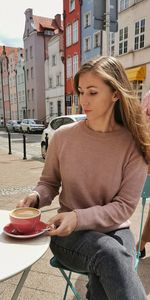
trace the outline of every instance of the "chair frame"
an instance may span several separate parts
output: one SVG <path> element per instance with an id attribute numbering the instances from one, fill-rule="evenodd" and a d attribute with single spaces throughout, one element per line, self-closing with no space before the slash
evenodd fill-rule
<path id="1" fill-rule="evenodd" d="M 138 245 L 138 249 L 136 254 L 135 269 L 137 270 L 140 258 L 141 253 L 140 252 L 140 248 L 142 236 L 143 225 L 144 217 L 144 213 L 145 205 L 147 200 L 150 196 L 150 175 L 147 175 L 147 176 L 144 186 L 141 197 L 142 197 L 142 209 L 141 216 L 140 227 L 139 234 Z"/>
<path id="2" fill-rule="evenodd" d="M 59 269 L 66 281 L 67 282 L 64 295 L 63 298 L 63 300 L 66 300 L 68 289 L 70 287 L 77 300 L 82 300 L 77 290 L 73 285 L 71 281 L 71 277 L 72 273 L 75 273 L 83 275 L 88 276 L 88 273 L 84 272 L 78 272 L 74 270 L 69 269 L 60 263 L 55 257 L 55 256 L 50 259 L 50 264 L 51 266 Z M 69 272 L 67 275 L 67 271 Z"/>

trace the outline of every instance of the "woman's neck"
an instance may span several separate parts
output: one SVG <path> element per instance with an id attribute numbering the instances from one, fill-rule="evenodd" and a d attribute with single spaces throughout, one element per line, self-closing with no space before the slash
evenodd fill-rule
<path id="1" fill-rule="evenodd" d="M 114 118 L 114 115 L 113 115 L 107 120 L 106 118 L 102 119 L 98 118 L 97 120 L 93 119 L 86 119 L 86 126 L 91 129 L 98 132 L 107 132 L 116 131 L 119 127 L 120 129 L 120 125 L 117 123 L 116 122 Z"/>

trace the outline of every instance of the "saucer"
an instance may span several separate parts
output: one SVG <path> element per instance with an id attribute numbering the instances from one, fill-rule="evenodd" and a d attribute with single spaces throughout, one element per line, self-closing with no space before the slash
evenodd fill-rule
<path id="1" fill-rule="evenodd" d="M 14 227 L 12 223 L 10 223 L 4 226 L 3 231 L 6 235 L 14 238 L 24 239 L 37 237 L 38 236 L 44 233 L 46 228 L 49 226 L 45 223 L 41 221 L 36 225 L 36 228 L 31 232 L 27 234 L 24 234 L 17 231 Z"/>

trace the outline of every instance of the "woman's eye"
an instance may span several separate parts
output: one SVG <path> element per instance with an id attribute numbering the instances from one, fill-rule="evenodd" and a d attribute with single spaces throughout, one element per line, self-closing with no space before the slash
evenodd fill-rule
<path id="1" fill-rule="evenodd" d="M 84 93 L 80 91 L 79 90 L 79 95 L 83 95 Z"/>
<path id="2" fill-rule="evenodd" d="M 98 93 L 96 92 L 90 92 L 90 95 L 96 95 Z"/>

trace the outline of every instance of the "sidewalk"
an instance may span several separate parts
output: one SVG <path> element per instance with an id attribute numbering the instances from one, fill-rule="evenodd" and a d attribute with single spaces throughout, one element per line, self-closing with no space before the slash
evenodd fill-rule
<path id="1" fill-rule="evenodd" d="M 10 210 L 14 208 L 17 202 L 25 196 L 35 185 L 41 173 L 44 163 L 39 161 L 31 160 L 24 160 L 14 154 L 8 155 L 5 151 L 0 149 L 0 209 L 6 209 Z M 19 296 L 17 300 L 62 300 L 65 287 L 65 282 L 58 270 L 54 269 L 49 265 L 49 261 L 52 254 L 50 250 L 48 249 L 45 255 L 37 262 L 33 265 L 26 280 Z M 146 291 L 149 300 L 150 300 L 150 247 L 148 244 L 147 249 L 147 257 L 140 262 L 138 272 Z M 0 300 L 10 300 L 21 275 L 20 274 L 4 282 L 0 283 Z M 134 214 L 131 219 L 132 224 L 131 227 L 136 239 L 138 238 L 141 203 L 140 202 Z M 86 277 L 74 275 L 73 280 L 83 300 L 85 300 L 85 291 Z M 55 214 L 58 206 L 58 200 L 56 199 L 50 208 L 46 207 L 42 208 L 42 220 L 45 221 Z M 74 298 L 70 291 L 67 300 L 73 300 Z M 145 210 L 145 217 L 148 209 L 148 204 Z"/>

